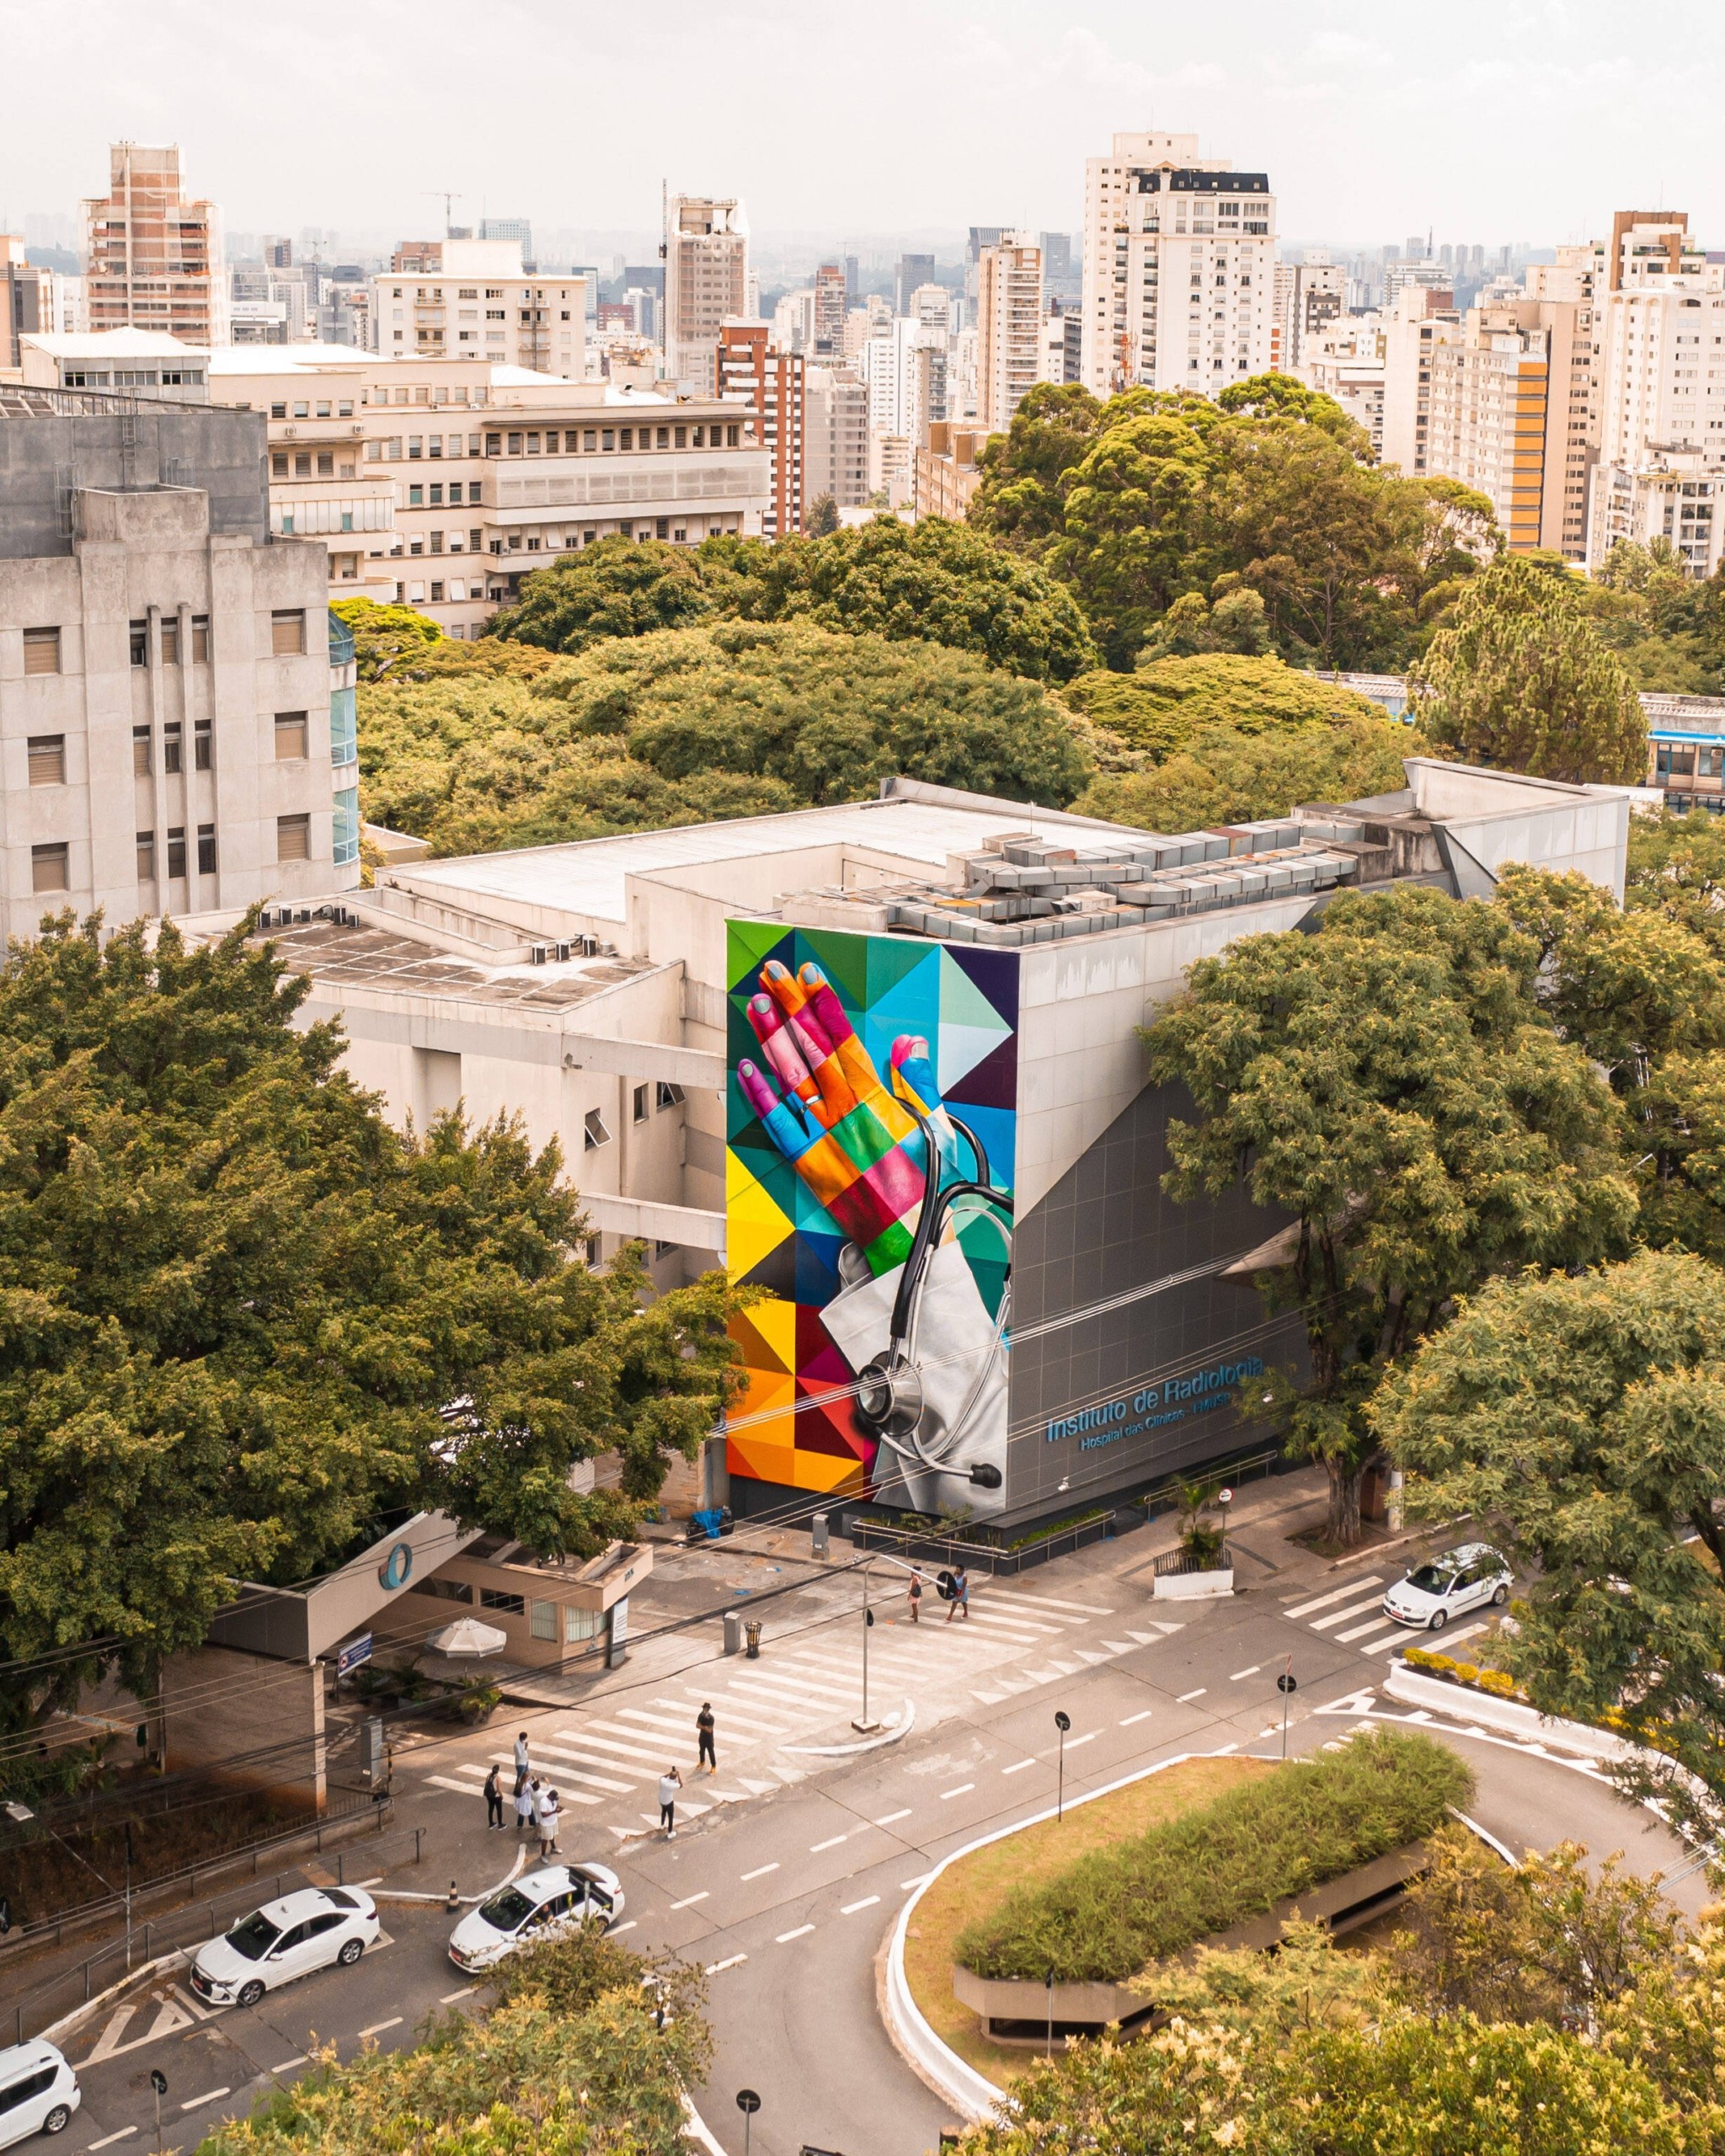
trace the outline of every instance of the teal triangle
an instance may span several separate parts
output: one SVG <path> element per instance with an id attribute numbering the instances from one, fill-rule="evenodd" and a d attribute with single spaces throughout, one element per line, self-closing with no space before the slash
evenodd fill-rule
<path id="1" fill-rule="evenodd" d="M 957 1023 L 987 1030 L 995 1042 L 1012 1030 L 984 993 L 954 962 L 943 964 L 940 984 L 940 1019 L 943 1024 Z"/>
<path id="2" fill-rule="evenodd" d="M 820 965 L 855 1023 L 858 1014 L 868 1003 L 871 938 L 842 931 L 798 931 L 798 963 L 807 957 Z"/>

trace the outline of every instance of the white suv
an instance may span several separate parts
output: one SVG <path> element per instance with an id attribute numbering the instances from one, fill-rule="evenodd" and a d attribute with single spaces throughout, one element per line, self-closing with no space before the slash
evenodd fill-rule
<path id="1" fill-rule="evenodd" d="M 0 2148 L 40 2132 L 56 2135 L 64 2130 L 81 2103 L 81 2095 L 72 2068 L 55 2045 L 40 2039 L 0 2051 Z"/>
<path id="2" fill-rule="evenodd" d="M 1438 1632 L 1454 1617 L 1477 1607 L 1502 1606 L 1508 1601 L 1513 1582 L 1511 1570 L 1501 1554 L 1487 1544 L 1468 1544 L 1421 1564 L 1389 1589 L 1381 1604 L 1386 1615 L 1402 1624 Z"/>

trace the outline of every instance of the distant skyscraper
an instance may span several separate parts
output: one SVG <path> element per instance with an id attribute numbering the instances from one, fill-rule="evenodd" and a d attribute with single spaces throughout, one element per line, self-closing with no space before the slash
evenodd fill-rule
<path id="1" fill-rule="evenodd" d="M 820 356 L 837 356 L 843 351 L 846 300 L 845 272 L 841 264 L 830 263 L 818 266 L 814 280 L 814 350 Z"/>
<path id="2" fill-rule="evenodd" d="M 506 218 L 482 218 L 478 236 L 482 240 L 517 241 L 520 244 L 524 262 L 531 265 L 535 259 L 530 219 Z"/>
<path id="3" fill-rule="evenodd" d="M 83 201 L 84 252 L 88 325 L 92 332 L 130 326 L 159 330 L 201 348 L 228 342 L 227 288 L 219 209 L 211 201 L 189 200 L 182 191 L 179 147 L 151 147 L 125 141 L 110 148 L 110 186 L 108 196 Z"/>
<path id="4" fill-rule="evenodd" d="M 919 286 L 932 280 L 936 259 L 932 254 L 906 253 L 899 258 L 895 274 L 895 314 L 901 316 L 911 313 L 910 296 Z"/>
<path id="5" fill-rule="evenodd" d="M 985 430 L 1004 430 L 1026 392 L 1044 373 L 1042 252 L 1028 233 L 1008 233 L 995 246 L 984 248 L 979 260 L 978 417 Z"/>
<path id="6" fill-rule="evenodd" d="M 1265 173 L 1233 171 L 1226 161 L 1199 159 L 1196 134 L 1116 133 L 1110 154 L 1087 160 L 1083 301 L 1084 382 L 1102 397 L 1138 382 L 1161 389 L 1187 387 L 1213 393 L 1231 382 L 1266 371 L 1270 364 L 1276 250 L 1274 202 Z"/>
<path id="7" fill-rule="evenodd" d="M 708 394 L 717 390 L 719 342 L 725 321 L 745 316 L 748 280 L 747 215 L 736 198 L 701 198 L 675 195 L 667 202 L 665 250 L 664 322 L 665 364 L 672 377 Z"/>

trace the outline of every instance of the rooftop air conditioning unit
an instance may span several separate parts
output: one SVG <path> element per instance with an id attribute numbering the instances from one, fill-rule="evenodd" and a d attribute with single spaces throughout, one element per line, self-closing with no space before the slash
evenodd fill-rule
<path id="1" fill-rule="evenodd" d="M 536 965 L 542 965 L 547 963 L 548 955 L 548 947 L 543 944 L 534 944 L 530 947 L 530 962 Z"/>

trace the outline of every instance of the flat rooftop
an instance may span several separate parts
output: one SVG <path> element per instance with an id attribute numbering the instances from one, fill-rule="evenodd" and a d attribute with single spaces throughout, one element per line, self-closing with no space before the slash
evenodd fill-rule
<path id="1" fill-rule="evenodd" d="M 563 962 L 489 963 L 431 947 L 427 942 L 364 926 L 346 926 L 328 918 L 259 931 L 254 942 L 270 942 L 289 968 L 327 985 L 528 1009 L 542 1012 L 566 1010 L 654 969 L 648 963 L 619 956 L 577 957 Z"/>

